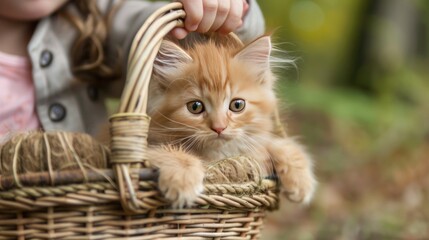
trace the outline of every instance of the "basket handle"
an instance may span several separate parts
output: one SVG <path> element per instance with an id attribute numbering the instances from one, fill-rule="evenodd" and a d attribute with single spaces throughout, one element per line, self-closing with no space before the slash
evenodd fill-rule
<path id="1" fill-rule="evenodd" d="M 182 4 L 178 2 L 174 2 L 166 5 L 154 12 L 139 29 L 133 40 L 129 54 L 125 87 L 122 93 L 118 112 L 110 117 L 111 145 L 111 162 L 117 178 L 117 184 L 119 189 L 120 201 L 125 211 L 135 212 L 142 208 L 144 204 L 137 195 L 137 191 L 139 178 L 138 171 L 141 166 L 148 167 L 145 160 L 147 151 L 147 136 L 149 128 L 150 117 L 146 113 L 148 97 L 148 89 L 153 67 L 154 61 L 160 47 L 163 37 L 167 35 L 173 28 L 183 26 L 182 20 L 185 16 Z"/>
<path id="2" fill-rule="evenodd" d="M 139 29 L 133 40 L 129 53 L 127 70 L 126 83 L 121 98 L 118 112 L 110 117 L 110 122 L 111 140 L 110 144 L 111 150 L 111 162 L 116 176 L 120 200 L 125 211 L 134 212 L 147 206 L 142 202 L 137 194 L 140 167 L 150 167 L 146 161 L 147 147 L 147 139 L 148 135 L 150 118 L 147 114 L 148 90 L 153 68 L 154 61 L 161 45 L 163 39 L 174 27 L 183 27 L 183 19 L 186 15 L 183 9 L 183 5 L 177 1 L 166 5 L 154 12 Z M 276 128 L 275 132 L 280 135 L 285 135 L 278 118 L 277 111 L 273 117 Z M 231 37 L 235 38 L 237 42 L 241 42 L 237 36 L 231 33 Z"/>

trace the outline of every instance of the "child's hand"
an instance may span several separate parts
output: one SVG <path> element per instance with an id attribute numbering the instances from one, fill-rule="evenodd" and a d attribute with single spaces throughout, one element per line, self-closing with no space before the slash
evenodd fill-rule
<path id="1" fill-rule="evenodd" d="M 246 0 L 177 0 L 182 3 L 187 14 L 185 21 L 185 28 L 176 28 L 172 30 L 171 34 L 178 39 L 183 39 L 188 33 L 193 31 L 201 33 L 212 32 L 218 32 L 224 34 L 234 31 L 242 25 L 243 18 L 249 7 L 249 6 Z"/>

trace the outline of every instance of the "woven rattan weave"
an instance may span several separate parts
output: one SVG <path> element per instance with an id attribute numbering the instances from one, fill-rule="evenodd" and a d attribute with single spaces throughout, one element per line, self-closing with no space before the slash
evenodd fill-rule
<path id="1" fill-rule="evenodd" d="M 159 49 L 162 38 L 173 28 L 182 24 L 181 20 L 185 15 L 181 3 L 171 3 L 154 13 L 139 30 L 132 44 L 129 56 L 126 86 L 123 91 L 119 112 L 111 117 L 111 132 L 112 138 L 109 150 L 100 146 L 101 155 L 111 159 L 101 168 L 92 167 L 75 157 L 78 168 L 59 171 L 52 168 L 50 159 L 31 159 L 27 161 L 40 161 L 47 162 L 47 170 L 40 172 L 31 171 L 27 172 L 18 171 L 18 163 L 12 161 L 11 174 L 2 174 L 0 165 L 0 224 L 0 239 L 178 239 L 254 239 L 259 238 L 265 211 L 274 209 L 278 206 L 277 185 L 274 180 L 257 178 L 238 183 L 206 183 L 204 192 L 197 200 L 194 208 L 178 209 L 171 209 L 158 190 L 156 181 L 157 171 L 151 168 L 145 161 L 148 128 L 150 119 L 146 114 L 147 94 L 154 59 Z M 67 144 L 68 136 L 59 133 Z M 15 147 L 15 152 L 19 152 L 21 141 Z M 45 144 L 43 148 L 46 149 L 50 146 Z M 44 136 L 44 142 L 49 143 Z"/>

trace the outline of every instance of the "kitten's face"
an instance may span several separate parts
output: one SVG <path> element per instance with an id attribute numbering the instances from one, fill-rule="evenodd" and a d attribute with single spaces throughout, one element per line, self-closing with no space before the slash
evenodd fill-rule
<path id="1" fill-rule="evenodd" d="M 256 137 L 260 137 L 270 132 L 271 128 L 271 118 L 275 105 L 275 98 L 272 89 L 272 76 L 265 62 L 261 61 L 261 56 L 268 60 L 270 47 L 268 38 L 264 40 L 257 40 L 252 49 L 252 44 L 240 51 L 232 47 L 225 46 L 221 47 L 209 42 L 199 45 L 185 53 L 180 50 L 163 50 L 167 51 L 180 51 L 174 54 L 180 56 L 177 67 L 168 69 L 165 65 L 158 69 L 162 78 L 155 78 L 151 88 L 149 112 L 152 117 L 150 138 L 158 142 L 170 141 L 191 148 L 201 148 L 213 146 L 232 141 L 250 142 Z M 166 62 L 162 64 L 171 64 Z"/>

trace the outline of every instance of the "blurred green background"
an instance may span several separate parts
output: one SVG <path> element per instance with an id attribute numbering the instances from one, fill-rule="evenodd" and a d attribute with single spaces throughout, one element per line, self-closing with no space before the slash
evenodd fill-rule
<path id="1" fill-rule="evenodd" d="M 288 51 L 290 56 L 297 57 L 297 68 L 290 68 L 282 72 L 279 82 L 278 91 L 284 105 L 283 116 L 290 134 L 298 137 L 308 148 L 314 157 L 317 176 L 320 183 L 313 202 L 307 206 L 292 204 L 283 199 L 280 211 L 270 213 L 264 232 L 264 239 L 290 239 L 295 240 L 318 239 L 342 239 L 346 240 L 363 239 L 429 239 L 429 46 L 429 1 L 425 0 L 259 0 L 265 16 L 268 30 L 273 32 L 275 42 L 282 49 Z"/>
<path id="2" fill-rule="evenodd" d="M 272 33 L 277 47 L 287 52 L 291 58 L 296 58 L 297 68 L 291 67 L 281 71 L 278 83 L 278 94 L 283 103 L 282 117 L 290 135 L 295 136 L 306 146 L 314 158 L 319 185 L 312 203 L 306 206 L 291 203 L 283 199 L 279 210 L 268 214 L 262 237 L 267 240 L 285 239 L 290 240 L 429 240 L 429 0 L 257 0 L 265 16 L 268 33 Z"/>

